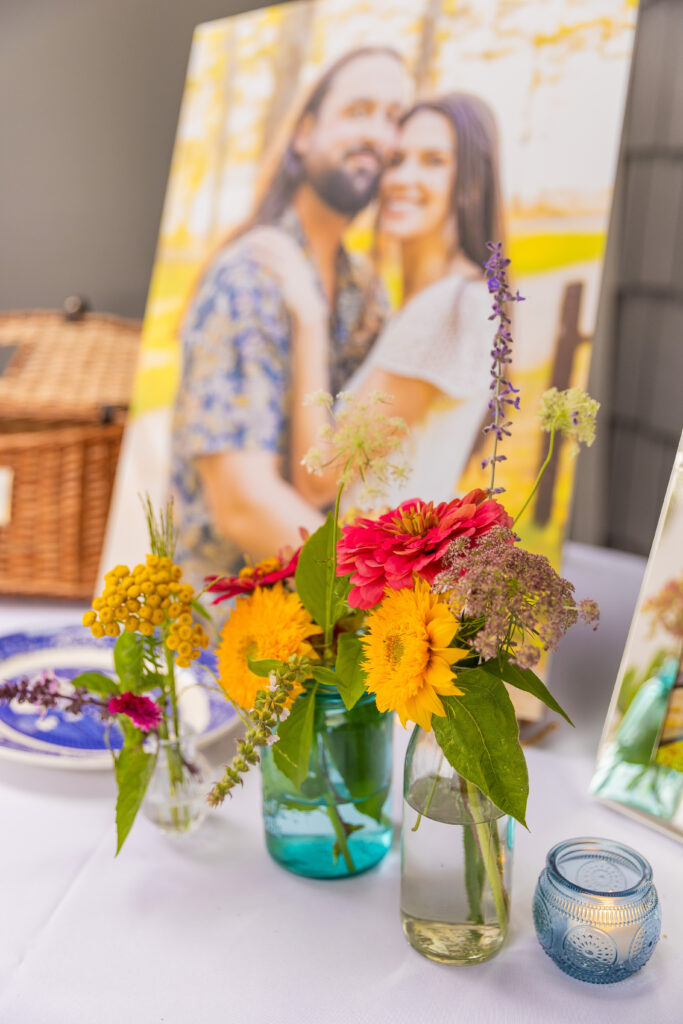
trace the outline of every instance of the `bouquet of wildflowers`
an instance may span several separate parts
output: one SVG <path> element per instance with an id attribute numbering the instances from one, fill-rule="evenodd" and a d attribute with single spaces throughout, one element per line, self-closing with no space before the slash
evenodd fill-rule
<path id="1" fill-rule="evenodd" d="M 317 686 L 335 685 L 349 709 L 366 693 L 373 694 L 379 711 L 396 711 L 403 725 L 410 721 L 434 732 L 442 752 L 458 773 L 504 811 L 524 824 L 529 783 L 515 713 L 505 684 L 532 694 L 554 711 L 567 717 L 534 670 L 543 652 L 554 649 L 562 636 L 581 617 L 594 624 L 599 613 L 593 601 L 575 602 L 572 585 L 558 575 L 547 559 L 522 548 L 514 531 L 515 520 L 497 498 L 496 466 L 506 458 L 501 448 L 510 431 L 509 411 L 519 407 L 519 395 L 506 376 L 511 354 L 509 304 L 522 299 L 508 290 L 507 261 L 496 243 L 485 267 L 497 325 L 492 353 L 491 421 L 486 431 L 493 434 L 493 451 L 482 467 L 490 470 L 489 486 L 437 505 L 416 498 L 378 516 L 339 525 L 341 491 L 352 476 L 400 472 L 393 457 L 401 439 L 401 424 L 379 412 L 387 396 L 357 403 L 346 396 L 336 426 L 327 430 L 326 447 L 309 453 L 308 466 L 314 471 L 333 462 L 341 468 L 335 509 L 296 554 L 245 569 L 238 578 L 210 582 L 219 600 L 236 595 L 236 605 L 225 626 L 218 652 L 221 685 L 246 718 L 248 729 L 236 756 L 212 791 L 211 801 L 218 804 L 258 758 L 257 748 L 274 742 L 273 754 L 280 770 L 299 786 L 306 777 L 311 745 L 311 708 Z M 574 444 L 592 442 L 597 403 L 576 387 L 566 392 L 547 391 L 540 412 L 542 428 L 549 433 L 549 453 L 518 519 L 537 488 L 559 431 Z"/>
<path id="2" fill-rule="evenodd" d="M 113 653 L 116 679 L 96 671 L 81 673 L 65 689 L 53 675 L 0 686 L 0 699 L 30 703 L 44 709 L 59 708 L 79 715 L 88 706 L 110 726 L 117 725 L 124 738 L 120 750 L 112 750 L 118 793 L 116 808 L 117 854 L 125 842 L 145 796 L 163 743 L 171 789 L 181 787 L 195 767 L 186 761 L 181 749 L 175 667 L 188 667 L 208 645 L 208 637 L 202 626 L 194 621 L 193 612 L 197 607 L 192 586 L 181 583 L 182 569 L 173 563 L 174 540 L 171 504 L 157 521 L 148 500 L 145 508 L 152 548 L 145 561 L 132 569 L 120 564 L 105 574 L 105 587 L 82 620 L 95 638 L 116 637 Z M 183 831 L 182 812 L 175 808 L 177 830 Z"/>

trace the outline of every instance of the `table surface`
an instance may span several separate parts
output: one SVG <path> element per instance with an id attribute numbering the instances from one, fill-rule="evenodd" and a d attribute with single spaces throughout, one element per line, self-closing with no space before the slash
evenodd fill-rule
<path id="1" fill-rule="evenodd" d="M 0 761 L 0 872 L 3 900 L 0 931 L 0 1021 L 4 1024 L 108 1024 L 128 1018 L 134 1024 L 210 1024 L 214 1022 L 344 1024 L 419 1022 L 604 1024 L 683 1019 L 683 897 L 679 877 L 682 849 L 676 841 L 593 801 L 587 793 L 597 744 L 644 567 L 640 558 L 568 544 L 564 571 L 576 583 L 578 597 L 593 596 L 602 603 L 602 627 L 596 634 L 577 626 L 555 657 L 549 685 L 578 724 L 574 731 L 563 723 L 527 752 L 530 773 L 529 832 L 518 828 L 513 877 L 511 934 L 503 950 L 490 963 L 468 968 L 443 967 L 423 959 L 404 940 L 398 914 L 400 861 L 397 841 L 378 868 L 357 878 L 324 883 L 289 875 L 269 859 L 263 843 L 258 772 L 190 838 L 166 840 L 145 819 L 138 820 L 120 856 L 114 860 L 114 785 L 111 773 L 68 773 Z M 534 887 L 548 849 L 556 842 L 575 835 L 599 835 L 622 841 L 641 851 L 652 864 L 663 912 L 663 935 L 650 963 L 640 973 L 617 985 L 592 987 L 567 977 L 544 955 L 534 935 L 531 908 Z M 78 622 L 80 606 L 4 600 L 0 604 L 0 633 Z M 394 798 L 396 826 L 400 821 L 400 779 L 407 734 L 397 727 Z M 217 765 L 231 755 L 235 737 L 227 737 L 206 752 Z"/>

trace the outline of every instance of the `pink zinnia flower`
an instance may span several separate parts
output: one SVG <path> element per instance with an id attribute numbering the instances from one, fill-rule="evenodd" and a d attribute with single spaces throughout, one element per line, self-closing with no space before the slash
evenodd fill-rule
<path id="1" fill-rule="evenodd" d="M 281 553 L 278 558 L 269 558 L 253 567 L 248 566 L 242 569 L 238 575 L 234 577 L 219 576 L 213 575 L 205 578 L 205 582 L 209 584 L 208 588 L 210 592 L 220 593 L 220 596 L 214 599 L 213 604 L 217 604 L 234 596 L 252 592 L 258 586 L 267 586 L 294 576 L 296 571 L 301 546 L 286 560 L 287 556 Z"/>
<path id="2" fill-rule="evenodd" d="M 511 527 L 512 519 L 501 504 L 488 498 L 488 492 L 477 488 L 464 497 L 434 505 L 413 498 L 375 520 L 361 519 L 344 528 L 338 546 L 338 575 L 350 575 L 352 586 L 348 599 L 350 607 L 371 608 L 381 600 L 386 588 L 397 590 L 412 586 L 414 574 L 431 583 L 443 567 L 442 560 L 453 540 L 463 536 L 475 541 L 496 525 Z"/>
<path id="3" fill-rule="evenodd" d="M 147 732 L 158 727 L 162 720 L 162 712 L 158 705 L 148 697 L 143 695 L 137 695 L 129 691 L 115 697 L 111 698 L 107 707 L 109 714 L 126 714 L 140 730 Z"/>

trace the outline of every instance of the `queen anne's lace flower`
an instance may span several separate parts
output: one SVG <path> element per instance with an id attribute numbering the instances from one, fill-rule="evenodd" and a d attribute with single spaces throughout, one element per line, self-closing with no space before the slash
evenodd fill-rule
<path id="1" fill-rule="evenodd" d="M 557 430 L 577 449 L 582 442 L 590 448 L 595 438 L 595 421 L 599 403 L 578 386 L 560 392 L 554 387 L 547 390 L 542 397 L 538 413 L 542 429 L 547 432 Z"/>
<path id="2" fill-rule="evenodd" d="M 325 426 L 320 434 L 318 443 L 308 451 L 301 463 L 310 473 L 320 474 L 324 468 L 331 466 L 338 469 L 338 485 L 345 486 L 359 478 L 363 481 L 366 497 L 378 496 L 391 479 L 401 479 L 405 474 L 403 460 L 399 453 L 407 428 L 402 418 L 387 416 L 381 407 L 391 404 L 392 397 L 380 392 L 374 392 L 365 399 L 344 391 L 337 396 L 337 411 L 333 409 L 331 394 L 316 392 L 306 397 L 305 404 L 320 404 L 327 407 L 336 421 Z"/>

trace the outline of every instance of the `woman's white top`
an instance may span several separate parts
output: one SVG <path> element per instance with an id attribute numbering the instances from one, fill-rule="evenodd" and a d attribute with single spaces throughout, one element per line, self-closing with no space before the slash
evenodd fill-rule
<path id="1" fill-rule="evenodd" d="M 490 320 L 491 302 L 486 282 L 482 279 L 469 280 L 455 273 L 422 290 L 391 318 L 369 355 L 347 386 L 350 391 L 358 390 L 375 367 L 400 376 L 428 382 L 440 392 L 421 421 L 412 426 L 405 450 L 408 464 L 406 479 L 392 482 L 382 501 L 394 506 L 405 500 L 416 497 L 435 502 L 450 500 L 458 494 L 458 482 L 464 470 L 477 434 L 482 425 L 490 396 L 491 349 L 496 328 Z"/>

